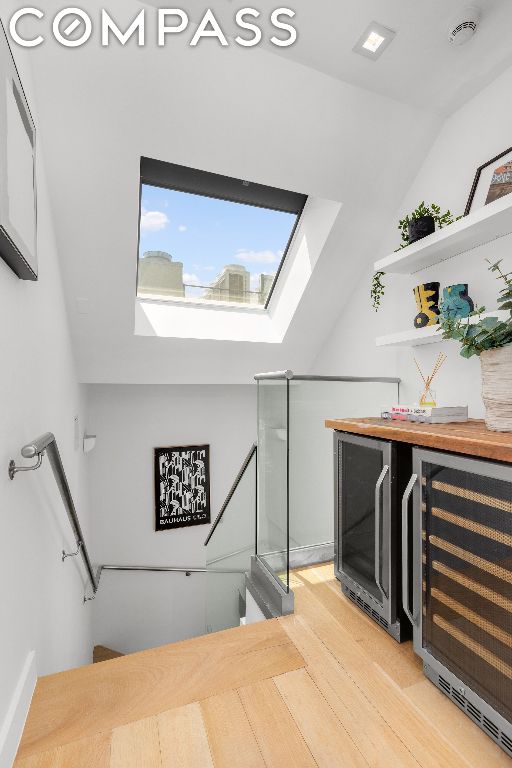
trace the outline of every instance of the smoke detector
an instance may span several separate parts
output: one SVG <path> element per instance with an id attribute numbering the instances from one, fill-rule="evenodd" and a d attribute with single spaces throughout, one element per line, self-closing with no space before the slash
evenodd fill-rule
<path id="1" fill-rule="evenodd" d="M 453 18 L 450 24 L 448 32 L 450 44 L 458 46 L 465 44 L 473 37 L 477 29 L 480 18 L 480 10 L 475 6 L 467 6 Z"/>

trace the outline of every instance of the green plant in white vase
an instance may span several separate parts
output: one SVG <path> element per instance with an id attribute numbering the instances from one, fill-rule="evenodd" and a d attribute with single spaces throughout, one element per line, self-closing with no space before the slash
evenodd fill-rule
<path id="1" fill-rule="evenodd" d="M 502 259 L 495 263 L 490 263 L 489 269 L 503 285 L 497 300 L 500 310 L 508 311 L 509 315 L 506 319 L 502 320 L 495 316 L 482 317 L 486 307 L 481 307 L 472 312 L 468 319 L 441 317 L 438 330 L 442 332 L 443 339 L 452 339 L 458 341 L 461 346 L 460 353 L 462 357 L 469 358 L 476 355 L 480 357 L 482 372 L 482 392 L 486 413 L 486 424 L 489 429 L 496 431 L 512 431 L 512 272 L 505 273 L 501 270 Z"/>

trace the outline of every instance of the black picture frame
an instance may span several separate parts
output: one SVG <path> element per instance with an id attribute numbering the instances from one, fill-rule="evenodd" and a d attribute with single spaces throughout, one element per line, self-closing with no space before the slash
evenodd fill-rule
<path id="1" fill-rule="evenodd" d="M 512 154 L 512 147 L 499 154 L 477 168 L 464 213 L 464 216 L 468 216 L 471 211 L 476 192 L 478 188 L 482 173 L 485 169 L 492 165 L 507 155 Z"/>
<path id="2" fill-rule="evenodd" d="M 36 281 L 38 277 L 37 246 L 37 198 L 36 175 L 36 129 L 3 24 L 0 19 L 0 228 L 0 256 L 20 279 Z"/>
<path id="3" fill-rule="evenodd" d="M 210 524 L 211 520 L 210 505 L 210 445 L 189 445 L 154 448 L 155 531 L 173 530 L 179 528 Z"/>

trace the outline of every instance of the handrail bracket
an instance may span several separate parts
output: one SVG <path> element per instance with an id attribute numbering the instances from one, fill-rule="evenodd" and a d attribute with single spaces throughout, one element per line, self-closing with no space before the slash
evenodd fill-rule
<path id="1" fill-rule="evenodd" d="M 83 545 L 83 541 L 78 541 L 77 544 L 77 549 L 75 552 L 67 553 L 63 549 L 62 552 L 62 562 L 65 562 L 65 559 L 72 557 L 76 557 L 80 552 L 81 549 Z"/>
<path id="2" fill-rule="evenodd" d="M 37 455 L 38 457 L 37 461 L 34 465 L 26 466 L 17 466 L 14 460 L 10 460 L 8 467 L 8 473 L 10 480 L 13 480 L 15 476 L 18 472 L 23 472 L 32 471 L 38 469 L 42 464 L 44 453 L 44 451 Z"/>
<path id="3" fill-rule="evenodd" d="M 51 468 L 74 535 L 75 542 L 77 547 L 76 551 L 68 553 L 62 550 L 62 561 L 69 557 L 74 557 L 80 554 L 87 572 L 94 595 L 97 591 L 98 585 L 81 528 L 77 513 L 60 455 L 54 433 L 47 432 L 39 437 L 31 443 L 24 446 L 21 450 L 22 457 L 26 459 L 38 459 L 34 465 L 26 467 L 17 467 L 12 459 L 9 465 L 9 476 L 12 480 L 17 472 L 31 471 L 41 466 L 43 455 L 47 455 L 49 463 Z"/>

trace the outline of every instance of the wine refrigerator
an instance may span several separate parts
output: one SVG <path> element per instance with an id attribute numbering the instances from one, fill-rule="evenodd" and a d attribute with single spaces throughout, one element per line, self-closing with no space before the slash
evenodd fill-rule
<path id="1" fill-rule="evenodd" d="M 422 659 L 426 676 L 512 757 L 512 466 L 489 461 L 415 448 L 413 452 L 413 473 L 402 499 L 402 574 L 403 606 L 413 626 L 414 650 Z"/>
<path id="2" fill-rule="evenodd" d="M 335 543 L 334 552 L 335 574 L 341 583 L 343 593 L 399 642 L 410 635 L 410 627 L 401 610 L 400 569 L 401 548 L 400 531 L 400 499 L 411 471 L 411 449 L 394 442 L 340 432 L 334 432 L 335 487 Z"/>

